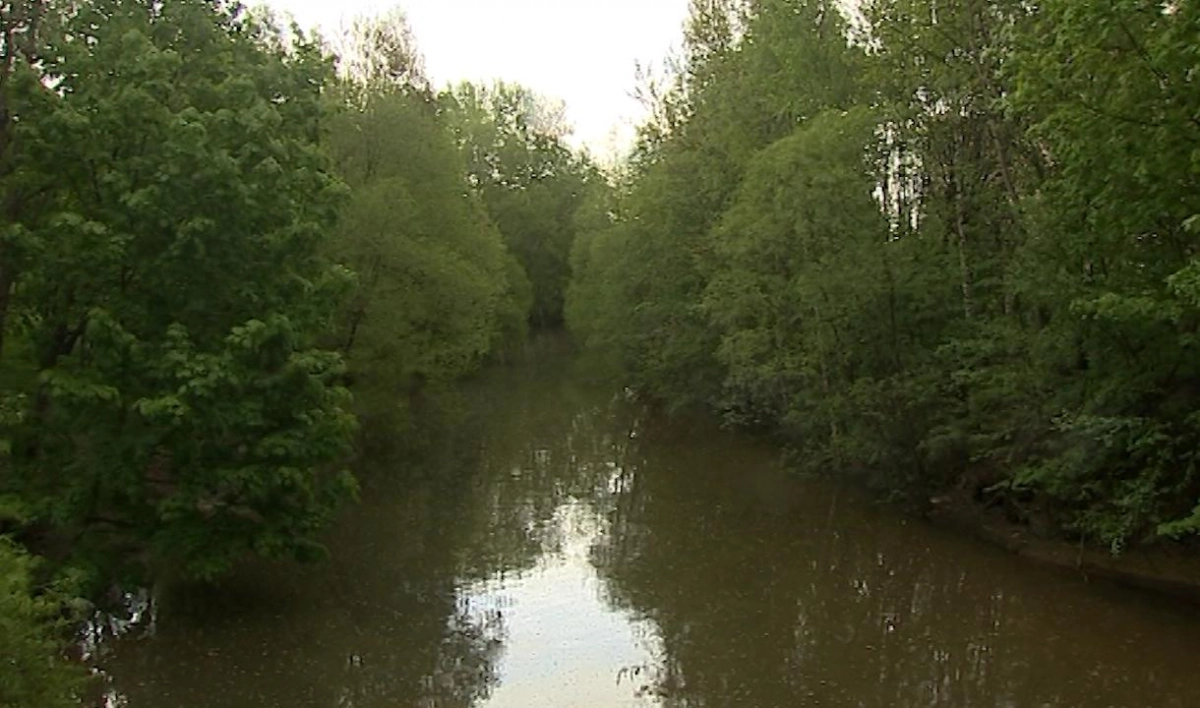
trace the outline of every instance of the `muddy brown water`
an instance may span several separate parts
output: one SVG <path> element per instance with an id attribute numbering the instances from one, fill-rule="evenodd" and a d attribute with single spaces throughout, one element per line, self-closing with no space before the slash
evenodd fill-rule
<path id="1" fill-rule="evenodd" d="M 375 459 L 363 471 L 362 502 L 348 511 L 331 538 L 332 561 L 314 566 L 258 563 L 241 569 L 218 589 L 177 583 L 128 599 L 134 622 L 108 617 L 91 654 L 108 687 L 102 704 L 132 708 L 460 707 L 505 708 L 896 706 L 1030 707 L 1200 706 L 1200 612 L 1177 603 L 1036 566 L 871 502 L 848 486 L 790 476 L 771 445 L 696 418 L 667 420 L 581 372 L 561 341 L 540 341 L 528 362 L 491 371 L 436 415 L 448 433 L 409 433 L 429 441 L 423 454 Z"/>

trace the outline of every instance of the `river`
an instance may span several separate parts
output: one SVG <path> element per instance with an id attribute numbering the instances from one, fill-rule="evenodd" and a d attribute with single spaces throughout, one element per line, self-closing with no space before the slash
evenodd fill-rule
<path id="1" fill-rule="evenodd" d="M 879 505 L 845 485 L 790 476 L 772 445 L 695 418 L 667 419 L 584 374 L 559 339 L 543 338 L 527 362 L 493 369 L 451 401 L 423 412 L 406 455 L 378 454 L 362 467 L 362 502 L 348 509 L 331 538 L 332 561 L 315 565 L 250 563 L 217 588 L 179 583 L 127 597 L 130 616 L 100 621 L 85 643 L 108 688 L 101 705 L 130 708 L 442 708 L 789 707 L 793 706 L 1188 707 L 1200 705 L 1200 613 L 1190 607 L 1034 565 Z"/>

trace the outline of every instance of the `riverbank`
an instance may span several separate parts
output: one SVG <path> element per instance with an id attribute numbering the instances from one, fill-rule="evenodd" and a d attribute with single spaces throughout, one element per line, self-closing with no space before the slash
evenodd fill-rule
<path id="1" fill-rule="evenodd" d="M 1080 575 L 1086 580 L 1098 579 L 1166 596 L 1200 606 L 1200 556 L 1192 546 L 1169 542 L 1131 548 L 1115 555 L 1107 549 L 1039 536 L 1027 525 L 1016 523 L 1008 519 L 998 510 L 986 508 L 964 495 L 946 495 L 935 499 L 925 516 L 935 524 L 998 546 L 1033 563 Z"/>

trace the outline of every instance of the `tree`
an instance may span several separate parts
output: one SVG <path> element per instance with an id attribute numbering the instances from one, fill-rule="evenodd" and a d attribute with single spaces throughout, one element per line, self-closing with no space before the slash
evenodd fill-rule
<path id="1" fill-rule="evenodd" d="M 1039 492 L 1061 507 L 1060 520 L 1078 533 L 1094 536 L 1116 548 L 1156 534 L 1176 535 L 1200 531 L 1200 487 L 1196 480 L 1200 372 L 1194 336 L 1198 317 L 1196 214 L 1200 212 L 1195 155 L 1200 148 L 1200 99 L 1194 86 L 1200 14 L 1193 4 L 1131 1 L 1084 7 L 1062 2 L 1045 2 L 1025 25 L 1015 58 L 1013 106 L 1032 123 L 1031 134 L 1050 162 L 1043 185 L 1031 201 L 1040 237 L 1030 245 L 1030 259 L 1053 319 L 1050 334 L 1063 343 L 1059 371 L 1059 416 L 1038 455 L 1015 476 L 1014 487 Z"/>
<path id="2" fill-rule="evenodd" d="M 425 71 L 424 60 L 404 13 L 397 8 L 377 17 L 357 17 L 343 34 L 338 48 L 340 68 L 347 80 L 344 89 L 356 88 L 363 94 L 360 98 L 365 99 L 374 93 L 402 89 L 426 93 L 430 91 L 430 83 Z"/>
<path id="3" fill-rule="evenodd" d="M 22 214 L 34 206 L 38 200 L 14 173 L 19 148 L 15 145 L 16 119 L 22 104 L 41 95 L 36 67 L 43 48 L 44 27 L 49 15 L 49 2 L 25 0 L 6 4 L 0 8 L 0 125 L 0 181 L 5 207 L 3 216 L 5 228 L 0 243 L 0 354 L 3 350 L 13 288 L 24 259 L 20 230 L 14 227 Z"/>
<path id="4" fill-rule="evenodd" d="M 553 326 L 562 323 L 565 292 L 570 276 L 570 250 L 575 237 L 573 215 L 581 204 L 589 184 L 600 179 L 591 163 L 571 151 L 564 141 L 568 131 L 563 121 L 562 109 L 522 87 L 500 83 L 489 89 L 464 83 L 440 97 L 441 107 L 455 132 L 467 162 L 468 173 L 508 247 L 523 268 L 532 287 L 531 323 L 541 326 Z"/>
<path id="5" fill-rule="evenodd" d="M 329 61 L 303 36 L 288 44 L 277 29 L 244 15 L 236 5 L 186 0 L 166 4 L 133 0 L 96 0 L 62 9 L 62 32 L 47 37 L 38 83 L 16 103 L 10 180 L 16 190 L 39 197 L 7 222 L 8 242 L 23 255 L 9 305 L 7 365 L 30 373 L 9 394 L 20 411 L 7 433 L 12 449 L 0 486 L 30 501 L 37 515 L 77 541 L 80 552 L 98 547 L 212 578 L 248 551 L 270 556 L 311 556 L 321 550 L 314 538 L 354 487 L 348 475 L 337 471 L 353 428 L 338 356 L 312 348 L 317 335 L 327 326 L 345 279 L 320 256 L 320 245 L 333 221 L 344 189 L 330 173 L 319 145 L 324 120 L 321 93 L 332 72 Z"/>
<path id="6" fill-rule="evenodd" d="M 406 394 L 426 382 L 447 382 L 474 370 L 488 354 L 525 333 L 529 286 L 520 267 L 507 249 L 479 196 L 472 190 L 454 135 L 425 86 L 416 59 L 408 69 L 399 65 L 400 59 L 416 56 L 406 26 L 395 16 L 380 25 L 360 20 L 356 25 L 360 44 L 350 49 L 354 59 L 338 93 L 343 102 L 331 122 L 330 146 L 337 169 L 352 191 L 329 249 L 330 256 L 356 273 L 355 288 L 337 320 L 335 345 L 347 355 L 359 395 L 359 410 L 372 416 L 388 416 L 404 408 Z M 358 70 L 362 67 L 393 66 L 388 72 Z"/>
<path id="7" fill-rule="evenodd" d="M 836 9 L 819 2 L 708 2 L 693 2 L 686 35 L 685 57 L 671 90 L 658 96 L 663 106 L 652 114 L 666 117 L 651 126 L 652 139 L 643 140 L 614 227 L 582 239 L 579 258 L 592 272 L 576 273 L 580 285 L 573 292 L 571 329 L 618 352 L 638 388 L 673 405 L 718 404 L 727 370 L 716 354 L 722 337 L 710 319 L 703 300 L 711 278 L 720 277 L 727 265 L 719 251 L 725 236 L 711 236 L 757 154 L 827 108 L 850 108 L 857 94 L 858 52 L 847 44 L 845 22 Z M 588 323 L 578 318 L 590 310 L 597 317 Z"/>
<path id="8" fill-rule="evenodd" d="M 696 0 L 686 38 L 685 63 L 659 101 L 613 207 L 578 240 L 568 313 L 571 326 L 588 344 L 616 351 L 634 388 L 658 400 L 714 404 L 734 420 L 792 434 L 816 466 L 872 470 L 895 490 L 920 499 L 949 488 L 971 501 L 1001 507 L 1010 518 L 1112 545 L 1200 531 L 1196 345 L 1200 284 L 1196 239 L 1200 224 L 1196 185 L 1200 105 L 1194 82 L 1200 17 L 1189 4 L 1130 1 L 1084 8 L 1065 0 L 1038 4 L 981 1 L 874 0 L 861 7 L 853 26 L 828 2 Z"/>
<path id="9" fill-rule="evenodd" d="M 705 310 L 722 336 L 718 355 L 727 367 L 726 405 L 746 421 L 781 423 L 815 448 L 830 447 L 834 461 L 882 457 L 881 453 L 848 455 L 848 447 L 870 448 L 880 437 L 854 394 L 854 385 L 873 377 L 884 377 L 896 371 L 895 358 L 886 353 L 896 334 L 881 324 L 889 320 L 889 250 L 886 223 L 872 195 L 874 180 L 867 157 L 878 119 L 862 109 L 849 113 L 831 111 L 818 115 L 756 156 L 736 197 L 712 235 L 714 272 L 704 295 Z"/>

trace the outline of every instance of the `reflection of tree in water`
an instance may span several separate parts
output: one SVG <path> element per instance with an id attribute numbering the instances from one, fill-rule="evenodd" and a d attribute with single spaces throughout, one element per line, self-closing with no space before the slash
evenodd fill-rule
<path id="1" fill-rule="evenodd" d="M 165 705 L 224 708 L 319 705 L 365 708 L 404 706 L 463 708 L 481 703 L 494 690 L 505 634 L 503 608 L 479 608 L 466 603 L 460 587 L 531 568 L 541 554 L 561 546 L 562 516 L 556 512 L 571 500 L 605 500 L 614 450 L 628 442 L 625 433 L 609 434 L 621 402 L 575 382 L 569 369 L 555 366 L 519 367 L 482 379 L 454 402 L 424 401 L 413 413 L 413 420 L 439 423 L 422 429 L 421 455 L 413 457 L 411 444 L 393 451 L 377 443 L 368 462 L 359 468 L 362 503 L 349 508 L 331 538 L 332 560 L 312 567 L 260 564 L 245 568 L 217 591 L 178 585 L 163 597 L 159 630 L 153 639 L 121 641 L 111 667 L 115 689 L 127 697 L 130 708 Z"/>
<path id="2" fill-rule="evenodd" d="M 120 641 L 112 676 L 131 708 L 171 705 L 232 708 L 315 705 L 367 708 L 472 706 L 483 702 L 495 687 L 505 636 L 504 607 L 473 606 L 462 588 L 532 568 L 543 553 L 563 546 L 564 509 L 585 506 L 603 518 L 602 533 L 590 550 L 611 604 L 652 621 L 663 657 L 655 665 L 630 667 L 617 679 L 661 696 L 667 706 L 1068 706 L 1096 704 L 1178 706 L 1200 705 L 1191 692 L 1196 623 L 1081 589 L 1056 575 L 1033 572 L 1012 560 L 898 520 L 826 485 L 789 485 L 774 468 L 771 448 L 687 419 L 668 424 L 631 403 L 580 383 L 563 357 L 550 357 L 550 366 L 518 367 L 486 378 L 464 392 L 462 416 L 441 416 L 448 432 L 424 446 L 437 454 L 415 461 L 376 456 L 364 472 L 362 503 L 349 510 L 331 542 L 333 561 L 307 568 L 261 564 L 246 568 L 218 592 L 180 587 L 165 594 L 154 639 Z"/>
<path id="3" fill-rule="evenodd" d="M 256 563 L 243 568 L 219 588 L 175 584 L 160 592 L 157 632 L 152 636 L 132 636 L 115 643 L 112 656 L 101 662 L 110 673 L 115 694 L 123 695 L 129 708 L 175 705 L 221 708 L 321 705 L 361 708 L 428 707 L 466 708 L 482 701 L 495 686 L 504 630 L 501 617 L 471 611 L 462 605 L 457 594 L 460 551 L 473 532 L 458 521 L 469 516 L 471 476 L 461 472 L 479 467 L 476 447 L 463 444 L 468 428 L 450 425 L 451 431 L 438 438 L 437 455 L 422 457 L 419 465 L 401 455 L 378 455 L 360 471 L 363 502 L 349 509 L 330 540 L 332 560 L 311 566 Z"/>
<path id="4" fill-rule="evenodd" d="M 443 639 L 436 666 L 426 679 L 426 706 L 469 706 L 486 699 L 497 682 L 496 667 L 503 648 L 503 636 L 502 617 L 497 613 L 478 614 L 461 607 L 448 624 L 447 633 Z"/>
<path id="5" fill-rule="evenodd" d="M 484 616 L 461 609 L 451 614 L 441 627 L 439 638 L 427 637 L 409 653 L 350 655 L 347 661 L 346 679 L 335 704 L 343 707 L 407 705 L 423 708 L 468 708 L 485 700 L 497 684 L 496 667 L 503 648 L 503 630 L 499 615 Z M 410 640 L 421 638 L 417 633 Z"/>
<path id="6" fill-rule="evenodd" d="M 627 453 L 625 482 L 613 507 L 611 535 L 593 548 L 593 559 L 607 583 L 612 602 L 656 623 L 665 655 L 654 671 L 653 688 L 667 706 L 965 706 L 1196 705 L 1197 694 L 1188 657 L 1197 637 L 1194 617 L 1181 627 L 1170 614 L 1127 602 L 1126 594 L 1083 588 L 1071 579 L 1019 565 L 1019 561 L 898 518 L 830 486 L 814 483 L 790 489 L 764 454 L 729 454 L 738 441 L 696 426 L 649 426 Z M 1137 638 L 1152 627 L 1153 644 Z"/>
<path id="7" fill-rule="evenodd" d="M 561 553 L 565 530 L 559 510 L 576 501 L 594 506 L 608 500 L 613 459 L 628 442 L 628 435 L 613 422 L 631 419 L 634 408 L 606 387 L 587 386 L 573 371 L 570 357 L 552 356 L 538 357 L 548 365 L 519 367 L 487 380 L 470 392 L 476 413 L 487 421 L 478 427 L 481 465 L 464 508 L 471 533 L 462 553 L 462 575 L 464 580 L 483 580 L 495 575 L 519 573 L 532 568 L 541 556 Z M 539 342 L 540 347 L 562 346 L 560 339 Z"/>

